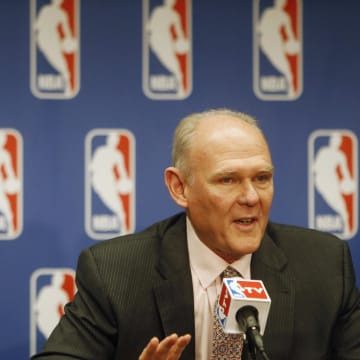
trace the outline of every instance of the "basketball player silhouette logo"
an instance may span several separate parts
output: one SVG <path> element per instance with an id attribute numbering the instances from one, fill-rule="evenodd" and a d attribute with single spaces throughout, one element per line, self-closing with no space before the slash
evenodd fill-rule
<path id="1" fill-rule="evenodd" d="M 302 48 L 301 37 L 300 0 L 274 0 L 273 5 L 269 7 L 265 1 L 258 0 L 254 0 L 254 11 L 257 19 L 254 25 L 254 57 L 255 61 L 254 68 L 255 72 L 254 81 L 254 89 L 259 98 L 266 100 L 294 100 L 299 96 L 302 90 Z"/>
<path id="2" fill-rule="evenodd" d="M 144 0 L 143 4 L 145 16 L 144 31 L 144 63 L 143 86 L 145 94 L 154 99 L 183 99 L 189 95 L 191 91 L 191 54 L 190 21 L 190 0 L 164 0 L 160 3 L 157 1 Z"/>
<path id="3" fill-rule="evenodd" d="M 32 90 L 35 96 L 42 98 L 65 99 L 74 97 L 79 89 L 79 0 L 54 0 L 48 1 L 36 0 L 32 0 Z"/>
<path id="4" fill-rule="evenodd" d="M 355 135 L 351 132 L 343 130 L 327 130 L 314 132 L 311 137 L 311 150 L 309 174 L 310 178 L 310 192 L 312 195 L 309 200 L 311 205 L 310 212 L 311 216 L 310 221 L 311 226 L 326 231 L 332 232 L 344 239 L 348 239 L 354 236 L 357 230 L 358 193 L 357 184 L 357 140 Z"/>

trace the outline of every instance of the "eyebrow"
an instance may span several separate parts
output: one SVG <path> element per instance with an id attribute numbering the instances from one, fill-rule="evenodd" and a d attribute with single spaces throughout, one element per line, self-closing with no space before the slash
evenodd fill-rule
<path id="1" fill-rule="evenodd" d="M 274 166 L 268 166 L 264 168 L 259 171 L 260 172 L 271 172 L 273 173 L 275 169 Z"/>
<path id="2" fill-rule="evenodd" d="M 217 172 L 218 175 L 231 175 L 236 174 L 240 171 L 232 169 L 231 169 L 223 169 Z M 274 166 L 267 166 L 262 168 L 261 168 L 256 172 L 260 173 L 265 172 L 269 172 L 273 173 L 274 171 Z"/>

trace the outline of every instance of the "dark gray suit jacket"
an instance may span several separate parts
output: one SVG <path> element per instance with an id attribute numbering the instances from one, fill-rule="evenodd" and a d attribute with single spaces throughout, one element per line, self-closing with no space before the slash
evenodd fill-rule
<path id="1" fill-rule="evenodd" d="M 140 233 L 102 242 L 82 252 L 79 259 L 77 273 L 78 293 L 72 303 L 66 307 L 66 314 L 49 339 L 42 353 L 33 358 L 53 360 L 70 359 L 103 360 L 135 360 L 153 335 L 161 338 L 174 332 L 180 334 L 189 333 L 193 335 L 193 339 L 183 354 L 182 359 L 194 360 L 194 310 L 192 284 L 186 238 L 185 215 L 180 214 L 154 225 Z M 351 258 L 346 243 L 330 235 L 311 230 L 269 223 L 260 248 L 253 255 L 251 265 L 252 278 L 263 280 L 272 302 L 264 337 L 265 347 L 271 360 L 281 360 L 360 359 L 360 296 L 355 284 L 355 278 Z"/>

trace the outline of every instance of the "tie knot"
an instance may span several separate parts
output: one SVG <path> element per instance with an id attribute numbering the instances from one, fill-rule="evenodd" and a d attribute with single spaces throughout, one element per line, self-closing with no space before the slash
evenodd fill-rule
<path id="1" fill-rule="evenodd" d="M 230 266 L 229 266 L 224 270 L 223 274 L 223 278 L 226 278 L 237 277 L 241 276 L 239 272 L 232 267 Z"/>

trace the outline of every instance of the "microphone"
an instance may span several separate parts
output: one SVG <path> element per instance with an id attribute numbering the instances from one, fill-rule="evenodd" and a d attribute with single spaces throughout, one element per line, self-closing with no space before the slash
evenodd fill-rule
<path id="1" fill-rule="evenodd" d="M 269 359 L 265 352 L 262 338 L 265 328 L 271 303 L 271 300 L 261 280 L 245 280 L 239 277 L 233 277 L 231 278 L 224 278 L 216 311 L 220 322 L 225 333 L 240 334 L 246 334 L 246 341 L 248 344 L 249 350 L 255 357 L 255 348 L 259 350 L 265 360 Z"/>

